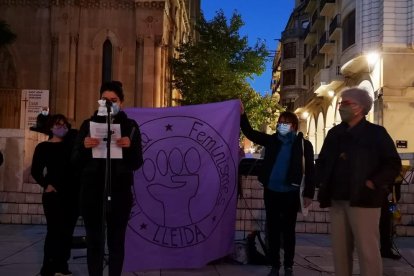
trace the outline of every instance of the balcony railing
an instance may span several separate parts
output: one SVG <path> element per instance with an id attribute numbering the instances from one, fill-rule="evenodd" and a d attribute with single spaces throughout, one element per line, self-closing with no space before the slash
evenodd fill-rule
<path id="1" fill-rule="evenodd" d="M 319 40 L 319 49 L 320 53 L 328 53 L 334 48 L 335 44 L 327 38 L 328 34 L 328 32 L 324 32 L 326 33 L 323 33 Z"/>
<path id="2" fill-rule="evenodd" d="M 330 24 L 329 27 L 329 38 L 332 40 L 336 40 L 340 37 L 341 23 L 341 19 L 340 14 L 337 14 L 333 19 Z"/>
<path id="3" fill-rule="evenodd" d="M 316 7 L 316 0 L 309 0 L 305 8 L 305 12 L 308 13 L 312 12 Z"/>
<path id="4" fill-rule="evenodd" d="M 324 33 L 323 33 L 319 39 L 319 46 L 322 48 L 325 44 L 327 40 L 326 38 L 327 34 L 326 32 Z"/>
<path id="5" fill-rule="evenodd" d="M 319 46 L 317 45 L 316 45 L 312 48 L 311 52 L 310 59 L 310 61 L 313 61 L 319 54 Z"/>
<path id="6" fill-rule="evenodd" d="M 313 44 L 315 41 L 316 36 L 315 32 L 311 32 L 310 29 L 311 29 L 311 25 L 309 23 L 308 25 L 304 32 L 304 43 L 309 44 Z"/>
<path id="7" fill-rule="evenodd" d="M 311 26 L 311 31 L 312 31 L 322 26 L 324 22 L 324 17 L 320 15 L 317 9 L 316 9 L 312 15 L 310 24 Z"/>
<path id="8" fill-rule="evenodd" d="M 314 83 L 314 89 L 317 90 L 320 86 L 329 84 L 330 80 L 330 75 L 329 68 L 325 68 L 325 69 L 318 70 L 320 71 L 314 76 L 313 85 Z"/>
<path id="9" fill-rule="evenodd" d="M 305 34 L 306 30 L 302 28 L 298 28 L 294 29 L 291 29 L 283 31 L 282 34 L 281 39 L 284 40 L 290 38 L 301 38 L 305 36 Z"/>
<path id="10" fill-rule="evenodd" d="M 312 27 L 316 22 L 319 16 L 318 11 L 319 10 L 315 10 L 313 14 L 312 13 L 311 22 Z"/>
<path id="11" fill-rule="evenodd" d="M 335 10 L 335 6 L 336 0 L 320 0 L 320 14 L 323 16 L 328 16 L 332 14 Z"/>

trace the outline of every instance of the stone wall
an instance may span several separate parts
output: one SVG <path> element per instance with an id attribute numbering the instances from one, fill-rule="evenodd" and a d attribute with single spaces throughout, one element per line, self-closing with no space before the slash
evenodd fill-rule
<path id="1" fill-rule="evenodd" d="M 31 160 L 35 146 L 46 139 L 45 135 L 30 131 L 12 130 L 6 130 L 0 129 L 0 149 L 4 154 L 6 160 L 0 168 L 0 224 L 46 224 L 41 203 L 41 187 L 30 177 L 30 168 Z M 263 199 L 263 188 L 255 176 L 240 176 L 242 191 L 238 198 L 236 225 L 236 238 L 244 238 L 252 231 L 256 230 L 265 231 L 265 218 L 266 218 Z M 395 229 L 397 236 L 414 236 L 414 183 L 413 170 L 405 176 L 406 180 L 401 187 L 401 198 L 398 205 L 402 214 L 401 222 L 396 223 Z M 316 201 L 312 204 L 308 216 L 304 217 L 299 212 L 296 231 L 300 233 L 330 233 L 330 221 L 328 209 L 320 209 Z M 412 158 L 411 155 L 402 159 Z"/>
<path id="2" fill-rule="evenodd" d="M 31 131 L 26 131 L 18 129 L 0 129 L 0 149 L 4 156 L 4 162 L 0 169 L 0 223 L 25 224 L 45 224 L 42 205 L 41 203 L 42 189 L 33 179 L 30 174 L 30 167 L 34 149 L 38 143 L 47 139 L 47 135 Z"/>
<path id="3" fill-rule="evenodd" d="M 245 238 L 251 232 L 256 230 L 265 231 L 265 213 L 263 199 L 263 188 L 255 176 L 242 176 L 242 194 L 239 198 L 238 202 L 237 211 L 236 229 L 238 238 Z M 401 221 L 395 223 L 395 231 L 397 236 L 414 236 L 414 171 L 407 172 L 406 179 L 401 187 L 401 198 L 398 205 L 402 215 Z M 299 212 L 296 227 L 296 232 L 301 233 L 330 233 L 330 219 L 328 209 L 320 209 L 317 201 L 315 200 L 311 206 L 309 214 L 305 217 Z M 314 194 L 316 199 L 317 193 Z"/>

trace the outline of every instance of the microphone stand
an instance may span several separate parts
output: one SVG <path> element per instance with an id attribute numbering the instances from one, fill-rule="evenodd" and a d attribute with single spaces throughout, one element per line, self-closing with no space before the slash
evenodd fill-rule
<path id="1" fill-rule="evenodd" d="M 106 103 L 107 111 L 107 138 L 106 143 L 107 153 L 106 158 L 105 179 L 105 201 L 107 209 L 106 212 L 110 211 L 111 199 L 111 152 L 110 148 L 111 142 L 111 137 L 112 133 L 110 125 L 111 125 L 111 108 L 112 104 L 111 103 L 107 101 Z"/>
<path id="2" fill-rule="evenodd" d="M 106 100 L 107 116 L 106 122 L 107 124 L 107 129 L 106 146 L 107 152 L 106 156 L 105 173 L 105 180 L 103 198 L 102 226 L 102 233 L 103 255 L 101 256 L 103 266 L 102 271 L 106 264 L 105 255 L 105 249 L 106 235 L 105 231 L 107 230 L 106 218 L 111 211 L 111 195 L 112 197 L 111 188 L 111 152 L 110 148 L 111 144 L 111 137 L 112 133 L 111 128 L 111 109 L 112 103 Z"/>

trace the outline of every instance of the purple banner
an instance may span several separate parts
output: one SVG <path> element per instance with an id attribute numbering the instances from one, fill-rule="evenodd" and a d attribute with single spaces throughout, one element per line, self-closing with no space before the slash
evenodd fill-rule
<path id="1" fill-rule="evenodd" d="M 137 108 L 125 110 L 129 117 L 137 121 L 141 131 L 144 162 L 142 168 L 135 173 L 134 196 L 134 203 L 126 235 L 124 271 L 137 271 L 159 269 L 190 268 L 202 267 L 211 261 L 230 254 L 233 249 L 235 228 L 239 126 L 240 114 L 240 100 L 231 100 L 226 102 L 170 108 Z"/>

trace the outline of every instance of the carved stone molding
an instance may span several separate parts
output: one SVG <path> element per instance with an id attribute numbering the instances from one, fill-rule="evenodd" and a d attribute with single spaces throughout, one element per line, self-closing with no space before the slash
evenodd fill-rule
<path id="1" fill-rule="evenodd" d="M 136 8 L 145 9 L 157 9 L 161 10 L 164 9 L 165 5 L 165 1 L 140 1 L 135 3 Z"/>
<path id="2" fill-rule="evenodd" d="M 133 10 L 137 4 L 130 0 L 119 0 L 115 1 L 105 0 L 98 1 L 94 0 L 0 0 L 0 6 L 25 6 L 35 8 L 48 8 L 54 6 L 60 7 L 71 6 L 78 6 L 83 8 L 92 9 L 129 9 Z"/>
<path id="3" fill-rule="evenodd" d="M 83 8 L 92 9 L 135 9 L 133 8 L 142 9 L 156 9 L 161 10 L 165 8 L 165 1 L 143 1 L 135 2 L 132 0 L 116 0 L 118 1 L 104 0 L 99 1 L 93 0 L 0 0 L 0 6 L 25 6 L 35 8 L 48 8 L 54 6 L 60 7 L 71 6 L 78 6 Z"/>

